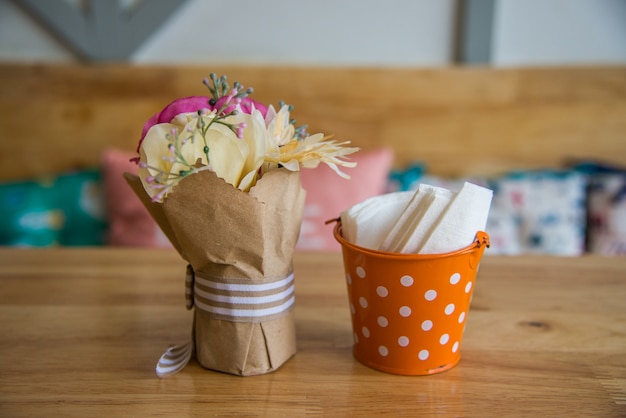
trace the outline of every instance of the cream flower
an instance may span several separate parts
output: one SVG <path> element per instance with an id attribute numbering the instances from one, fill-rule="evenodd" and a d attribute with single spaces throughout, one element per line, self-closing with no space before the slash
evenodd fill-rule
<path id="1" fill-rule="evenodd" d="M 256 182 L 259 173 L 259 169 L 264 161 L 268 139 L 268 135 L 262 113 L 257 110 L 252 110 L 251 114 L 241 112 L 236 115 L 228 117 L 225 121 L 232 124 L 238 124 L 245 127 L 242 132 L 242 138 L 236 138 L 239 147 L 242 153 L 243 161 L 242 171 L 240 176 L 240 180 L 237 184 L 231 183 L 243 191 L 248 191 Z M 217 155 L 210 152 L 211 165 L 218 158 L 223 159 L 227 163 L 232 156 L 226 155 Z"/>
<path id="2" fill-rule="evenodd" d="M 214 124 L 209 127 L 205 135 L 204 139 L 208 148 L 209 169 L 215 172 L 217 176 L 223 179 L 228 183 L 238 188 L 244 169 L 245 162 L 247 155 L 247 151 L 241 142 L 231 130 L 223 125 Z M 196 133 L 197 137 L 197 142 L 204 142 L 200 133 Z"/>
<path id="3" fill-rule="evenodd" d="M 291 141 L 294 137 L 295 133 L 294 125 L 290 123 L 290 118 L 289 107 L 286 105 L 282 106 L 278 113 L 276 113 L 274 108 L 270 105 L 266 116 L 267 124 L 267 129 L 271 140 L 271 144 L 268 144 L 270 149 L 275 149 L 276 147 L 285 145 Z"/>
<path id="4" fill-rule="evenodd" d="M 153 200 L 161 200 L 166 191 L 168 184 L 190 171 L 198 160 L 203 165 L 207 164 L 206 157 L 203 152 L 204 144 L 200 141 L 192 140 L 193 132 L 186 131 L 186 126 L 174 123 L 164 123 L 152 126 L 148 131 L 141 145 L 140 150 L 139 176 L 146 191 Z M 177 151 L 172 145 L 175 140 L 179 145 Z M 180 119 L 172 122 L 180 122 Z M 196 124 L 193 120 L 190 124 Z"/>
<path id="5" fill-rule="evenodd" d="M 140 177 L 146 190 L 153 200 L 161 201 L 179 181 L 187 175 L 204 170 L 214 171 L 217 176 L 243 191 L 247 191 L 256 184 L 260 168 L 264 161 L 268 139 L 268 133 L 261 111 L 253 110 L 251 114 L 241 112 L 223 119 L 223 123 L 215 121 L 215 114 L 211 113 L 200 116 L 192 113 L 178 115 L 171 123 L 154 125 L 148 131 L 140 148 Z M 240 139 L 229 126 L 245 127 Z"/>
<path id="6" fill-rule="evenodd" d="M 338 166 L 349 167 L 355 167 L 356 163 L 343 160 L 344 157 L 360 149 L 342 147 L 350 142 L 337 143 L 320 133 L 298 140 L 295 136 L 295 127 L 290 121 L 289 107 L 285 105 L 276 113 L 274 107 L 269 105 L 266 117 L 268 143 L 263 172 L 281 166 L 293 171 L 299 171 L 301 167 L 306 168 L 315 168 L 320 162 L 327 163 L 336 173 L 345 178 L 350 177 L 341 171 Z"/>
<path id="7" fill-rule="evenodd" d="M 300 167 L 307 168 L 316 168 L 321 161 L 326 164 L 334 170 L 339 176 L 350 179 L 350 176 L 342 172 L 338 166 L 348 167 L 352 167 L 356 166 L 356 162 L 351 162 L 343 160 L 346 156 L 359 150 L 359 148 L 351 147 L 343 147 L 350 142 L 338 143 L 319 133 L 301 140 L 293 139 L 288 143 L 274 151 L 266 155 L 265 161 L 270 164 L 270 170 L 272 166 L 280 165 L 292 171 L 298 171 Z"/>

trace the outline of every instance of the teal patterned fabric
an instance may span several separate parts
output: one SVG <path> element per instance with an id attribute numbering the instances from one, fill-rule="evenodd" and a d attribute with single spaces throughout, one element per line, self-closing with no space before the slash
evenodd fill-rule
<path id="1" fill-rule="evenodd" d="M 59 245 L 70 246 L 96 246 L 103 245 L 107 226 L 104 210 L 100 171 L 95 170 L 68 173 L 54 177 L 28 181 L 8 182 L 0 185 L 0 245 L 31 247 L 43 247 Z"/>
<path id="2" fill-rule="evenodd" d="M 9 183 L 0 185 L 0 217 L 2 221 L 0 225 L 0 244 L 15 246 L 49 246 L 58 244 L 64 223 L 63 213 L 56 203 L 56 196 L 54 188 L 54 179 L 43 179 L 39 181 L 28 181 Z"/>

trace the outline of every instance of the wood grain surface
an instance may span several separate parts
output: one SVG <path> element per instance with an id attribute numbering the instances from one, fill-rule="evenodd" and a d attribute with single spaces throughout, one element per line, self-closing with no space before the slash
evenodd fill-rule
<path id="1" fill-rule="evenodd" d="M 512 68 L 508 69 L 470 68 L 411 69 L 407 68 L 275 67 L 207 65 L 185 66 L 93 65 L 70 64 L 1 64 L 0 72 L 0 179 L 17 179 L 98 165 L 101 150 L 111 147 L 134 151 L 145 120 L 176 98 L 208 93 L 201 81 L 213 71 L 255 88 L 253 97 L 262 102 L 275 104 L 282 100 L 295 106 L 292 116 L 301 124 L 309 124 L 309 132 L 323 132 L 367 149 L 389 146 L 395 151 L 398 169 L 413 161 L 425 162 L 432 174 L 451 175 L 490 175 L 516 169 L 559 168 L 569 159 L 596 159 L 625 165 L 624 136 L 626 129 L 626 67 Z"/>
<path id="2" fill-rule="evenodd" d="M 373 416 L 382 414 L 424 416 L 439 414 L 446 416 L 626 416 L 626 259 L 589 256 L 577 258 L 484 256 L 477 281 L 458 366 L 448 371 L 432 376 L 399 376 L 375 371 L 359 363 L 351 354 L 352 334 L 341 256 L 335 253 L 297 253 L 295 260 L 298 353 L 275 373 L 245 378 L 204 370 L 194 361 L 178 374 L 161 380 L 155 376 L 155 363 L 169 344 L 181 343 L 190 337 L 192 317 L 184 306 L 184 262 L 172 250 L 108 249 L 0 249 L 0 417 L 38 416 L 84 417 L 89 416 Z"/>

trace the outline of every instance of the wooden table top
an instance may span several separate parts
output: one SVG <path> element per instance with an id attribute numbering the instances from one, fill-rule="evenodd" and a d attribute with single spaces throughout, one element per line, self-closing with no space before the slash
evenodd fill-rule
<path id="1" fill-rule="evenodd" d="M 54 249 L 30 250 L 0 249 L 0 416 L 133 416 L 248 415 L 297 416 L 319 414 L 327 416 L 392 414 L 470 416 L 626 416 L 626 258 L 563 258 L 534 256 L 512 257 L 484 256 L 477 280 L 458 366 L 431 376 L 399 376 L 372 370 L 353 359 L 351 325 L 341 257 L 339 253 L 300 253 L 295 256 L 297 354 L 275 373 L 244 378 L 206 370 L 193 361 L 181 373 L 162 379 L 155 377 L 155 363 L 168 345 L 186 341 L 190 335 L 192 315 L 184 306 L 184 263 L 175 252 L 164 250 L 114 249 Z"/>

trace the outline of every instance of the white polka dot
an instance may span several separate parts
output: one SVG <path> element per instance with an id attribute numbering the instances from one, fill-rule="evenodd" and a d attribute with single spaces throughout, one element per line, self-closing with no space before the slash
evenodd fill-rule
<path id="1" fill-rule="evenodd" d="M 460 280 L 461 276 L 459 273 L 454 273 L 450 278 L 450 282 L 452 285 L 456 285 Z"/>
<path id="2" fill-rule="evenodd" d="M 439 342 L 440 342 L 441 345 L 444 345 L 448 343 L 449 339 L 449 335 L 447 334 L 443 334 L 440 338 Z"/>
<path id="3" fill-rule="evenodd" d="M 386 357 L 388 355 L 388 351 L 387 347 L 383 346 L 379 346 L 378 349 L 379 354 L 384 357 Z"/>
<path id="4" fill-rule="evenodd" d="M 362 308 L 367 308 L 368 304 L 368 302 L 364 297 L 360 297 L 359 299 L 359 303 Z"/>
<path id="5" fill-rule="evenodd" d="M 386 287 L 382 286 L 378 286 L 376 290 L 377 294 L 381 297 L 385 297 L 388 296 L 388 290 Z"/>
<path id="6" fill-rule="evenodd" d="M 424 360 L 428 359 L 429 355 L 429 351 L 424 349 L 419 352 L 418 356 L 420 360 Z"/>
<path id="7" fill-rule="evenodd" d="M 350 309 L 352 314 L 355 314 L 356 312 L 355 306 L 351 303 L 350 304 Z"/>
<path id="8" fill-rule="evenodd" d="M 407 317 L 411 315 L 411 308 L 407 306 L 402 306 L 399 310 L 400 315 L 404 317 Z"/>
<path id="9" fill-rule="evenodd" d="M 455 308 L 455 305 L 453 304 L 448 304 L 445 308 L 444 312 L 445 312 L 446 315 L 450 315 L 454 312 Z"/>
<path id="10" fill-rule="evenodd" d="M 366 276 L 366 273 L 362 266 L 361 268 L 360 266 L 356 268 L 356 272 L 358 276 L 358 277 L 363 278 Z"/>
<path id="11" fill-rule="evenodd" d="M 431 330 L 433 326 L 433 322 L 430 320 L 426 320 L 422 322 L 421 326 L 422 330 L 426 331 L 430 331 Z"/>
<path id="12" fill-rule="evenodd" d="M 461 325 L 465 319 L 465 312 L 463 312 L 459 315 L 458 321 Z"/>
<path id="13" fill-rule="evenodd" d="M 355 332 L 353 335 L 354 342 L 355 344 L 359 342 L 359 339 L 357 334 Z"/>
<path id="14" fill-rule="evenodd" d="M 406 347 L 409 343 L 409 338 L 405 336 L 402 336 L 398 338 L 398 344 L 402 347 Z"/>
<path id="15" fill-rule="evenodd" d="M 427 301 L 431 301 L 433 300 L 437 297 L 437 293 L 436 291 L 431 289 L 426 292 L 424 296 Z"/>
<path id="16" fill-rule="evenodd" d="M 370 334 L 370 333 L 369 329 L 365 326 L 363 326 L 362 329 L 362 334 L 365 338 L 369 338 Z"/>
<path id="17" fill-rule="evenodd" d="M 379 316 L 377 319 L 378 325 L 382 327 L 387 327 L 388 325 L 388 320 L 387 318 L 383 316 Z"/>
<path id="18" fill-rule="evenodd" d="M 459 345 L 459 343 L 457 342 L 455 342 L 452 347 L 452 352 L 455 353 L 457 352 Z"/>
<path id="19" fill-rule="evenodd" d="M 465 293 L 469 293 L 472 287 L 472 283 L 471 281 L 467 283 L 465 287 Z"/>
<path id="20" fill-rule="evenodd" d="M 414 281 L 413 277 L 409 276 L 410 275 L 406 275 L 402 277 L 400 281 L 403 286 L 408 287 L 412 285 L 413 285 Z"/>
<path id="21" fill-rule="evenodd" d="M 349 273 L 347 274 L 346 275 L 346 280 L 348 285 L 351 285 L 352 283 L 351 275 Z"/>

